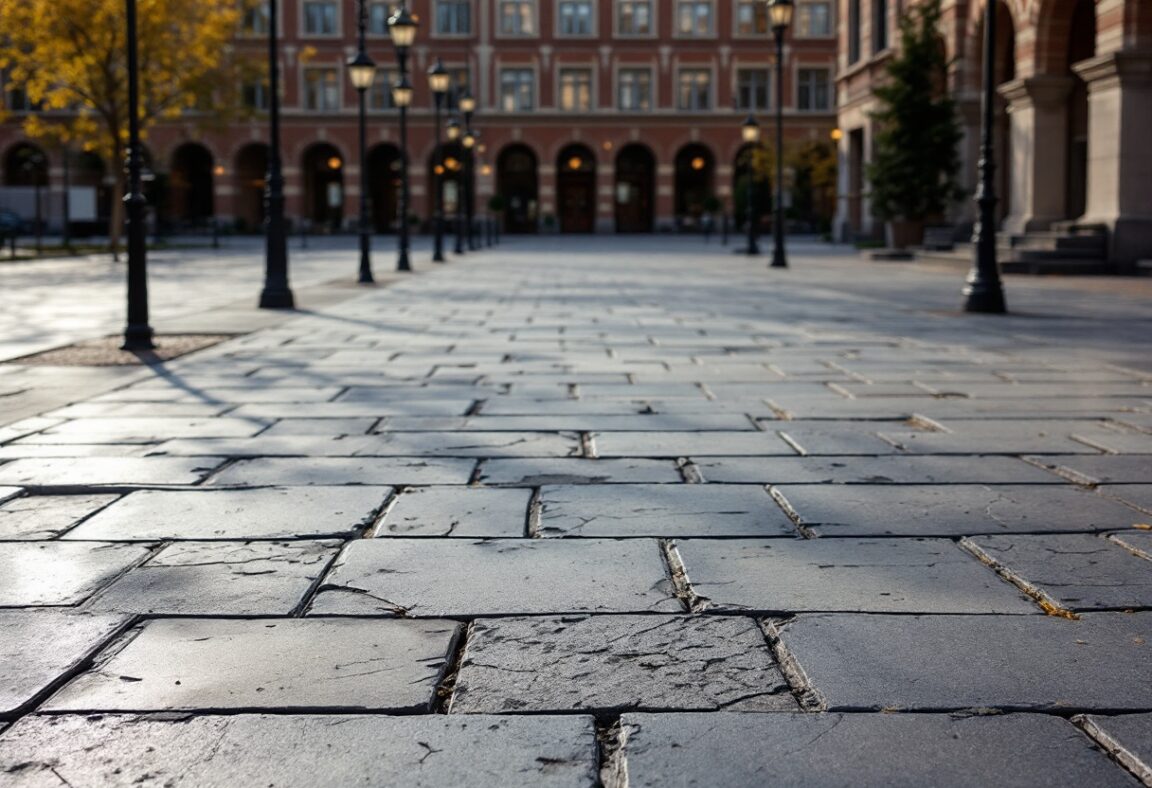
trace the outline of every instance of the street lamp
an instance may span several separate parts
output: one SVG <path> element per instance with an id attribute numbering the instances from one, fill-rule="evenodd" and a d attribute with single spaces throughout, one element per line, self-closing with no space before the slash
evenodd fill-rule
<path id="1" fill-rule="evenodd" d="M 434 245 L 433 262 L 444 262 L 443 245 L 443 195 L 442 191 L 443 177 L 443 149 L 441 139 L 441 111 L 443 102 L 450 84 L 450 76 L 439 58 L 428 71 L 429 85 L 434 98 L 434 130 L 435 147 L 434 160 Z"/>
<path id="2" fill-rule="evenodd" d="M 284 181 L 282 171 L 280 133 L 279 61 L 277 32 L 278 0 L 268 0 L 269 141 L 268 150 L 268 167 L 265 194 L 266 269 L 264 286 L 259 299 L 259 307 L 273 309 L 293 309 L 294 298 L 288 282 L 288 255 L 284 216 Z"/>
<path id="3" fill-rule="evenodd" d="M 351 83 L 358 93 L 358 136 L 360 171 L 359 227 L 360 247 L 360 255 L 358 284 L 372 284 L 374 280 L 371 268 L 370 252 L 371 240 L 370 216 L 368 199 L 369 183 L 366 156 L 366 93 L 371 87 L 376 77 L 376 64 L 365 52 L 366 0 L 358 0 L 358 50 L 355 56 L 348 61 L 347 68 Z"/>
<path id="4" fill-rule="evenodd" d="M 476 100 L 469 91 L 465 90 L 459 98 L 460 109 L 463 114 L 466 133 L 462 141 L 465 147 L 464 156 L 465 175 L 464 180 L 464 203 L 466 215 L 466 234 L 468 249 L 473 251 L 478 249 L 475 240 L 473 223 L 474 217 L 473 153 L 473 148 L 479 135 L 472 131 L 472 120 L 476 107 Z M 472 135 L 472 141 L 468 142 L 468 135 Z"/>
<path id="5" fill-rule="evenodd" d="M 752 147 L 746 148 L 748 157 L 748 175 L 746 199 L 748 228 L 747 233 L 747 255 L 752 256 L 759 255 L 759 251 L 756 228 L 756 217 L 754 201 L 756 175 Z M 757 146 L 760 140 L 760 126 L 751 112 L 741 126 L 742 140 L 749 146 Z"/>
<path id="6" fill-rule="evenodd" d="M 465 253 L 464 244 L 464 224 L 465 220 L 464 193 L 462 186 L 462 175 L 456 177 L 456 227 L 454 253 L 461 256 Z M 447 139 L 453 143 L 459 141 L 463 132 L 463 127 L 457 118 L 452 118 L 447 125 Z"/>
<path id="7" fill-rule="evenodd" d="M 994 160 L 993 137 L 995 83 L 995 24 L 997 3 L 988 2 L 985 7 L 984 20 L 982 110 L 980 156 L 978 163 L 979 179 L 975 200 L 978 206 L 978 218 L 974 232 L 974 263 L 962 293 L 965 297 L 964 310 L 969 312 L 1001 314 L 1007 311 L 997 260 L 995 221 L 995 209 L 998 201 L 995 193 L 994 182 L 995 164 Z"/>
<path id="8" fill-rule="evenodd" d="M 776 185 L 776 197 L 774 207 L 773 229 L 774 243 L 773 256 L 770 267 L 784 268 L 788 267 L 784 243 L 783 181 L 783 112 L 783 66 L 784 36 L 792 21 L 794 7 L 793 0 L 769 0 L 768 5 L 770 20 L 776 43 Z"/>
<path id="9" fill-rule="evenodd" d="M 388 20 L 389 33 L 395 49 L 398 65 L 399 77 L 392 87 L 393 102 L 400 112 L 401 182 L 399 240 L 397 270 L 403 272 L 412 271 L 409 259 L 409 183 L 407 137 L 407 110 L 413 100 L 413 88 L 408 79 L 407 68 L 408 52 L 416 36 L 417 23 L 403 4 Z"/>
<path id="10" fill-rule="evenodd" d="M 145 227 L 144 228 L 145 199 L 141 190 L 142 161 L 139 116 L 139 80 L 136 0 L 126 0 L 126 27 L 129 125 L 128 150 L 128 193 L 124 198 L 126 209 L 128 252 L 127 275 L 127 322 L 121 349 L 128 351 L 146 351 L 154 349 L 153 334 L 149 321 Z"/>

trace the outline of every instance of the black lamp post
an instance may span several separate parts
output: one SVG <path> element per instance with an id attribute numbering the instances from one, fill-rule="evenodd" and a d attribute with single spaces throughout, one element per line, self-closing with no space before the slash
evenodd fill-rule
<path id="1" fill-rule="evenodd" d="M 268 0 L 269 135 L 268 166 L 265 195 L 266 270 L 264 286 L 259 299 L 259 307 L 273 309 L 293 309 L 294 299 L 288 280 L 288 257 L 284 211 L 284 184 L 281 159 L 278 43 L 277 32 L 278 0 Z"/>
<path id="2" fill-rule="evenodd" d="M 980 177 L 975 199 L 978 206 L 978 218 L 974 233 L 974 263 L 963 291 L 965 299 L 964 310 L 968 312 L 1000 314 L 1007 312 L 997 259 L 995 213 L 997 202 L 994 186 L 995 169 L 993 143 L 995 79 L 995 31 L 996 3 L 987 2 L 984 15 L 983 72 L 981 144 L 978 168 Z"/>
<path id="3" fill-rule="evenodd" d="M 126 209 L 128 253 L 127 274 L 127 322 L 121 349 L 128 351 L 146 351 L 154 348 L 153 331 L 149 323 L 149 314 L 146 261 L 146 245 L 144 219 L 146 204 L 141 188 L 142 163 L 139 118 L 139 81 L 136 0 L 126 0 L 126 26 L 129 130 L 128 147 L 128 193 L 124 198 Z"/>
<path id="4" fill-rule="evenodd" d="M 463 173 L 455 179 L 457 184 L 455 213 L 456 227 L 454 253 L 461 256 L 465 253 L 464 244 L 464 229 L 465 215 L 463 179 Z M 455 142 L 460 140 L 462 133 L 462 126 L 456 118 L 452 118 L 448 123 L 447 134 L 449 141 Z"/>
<path id="5" fill-rule="evenodd" d="M 774 202 L 773 235 L 774 244 L 772 261 L 770 267 L 784 268 L 788 267 L 785 250 L 784 237 L 783 182 L 783 68 L 784 36 L 792 21 L 794 7 L 793 0 L 769 0 L 768 7 L 771 24 L 776 44 L 776 89 L 775 93 L 776 149 L 776 198 Z"/>
<path id="6" fill-rule="evenodd" d="M 407 141 L 407 110 L 413 100 L 413 88 L 408 79 L 407 66 L 408 53 L 416 34 L 417 24 L 405 6 L 401 6 L 388 21 L 389 31 L 397 56 L 399 76 L 392 88 L 393 102 L 400 110 L 401 184 L 398 261 L 397 271 L 406 272 L 412 270 L 409 258 L 409 160 Z"/>
<path id="7" fill-rule="evenodd" d="M 472 131 L 472 120 L 476 107 L 476 100 L 469 91 L 465 90 L 459 100 L 460 109 L 464 117 L 465 136 L 462 141 L 464 145 L 465 173 L 464 203 L 466 214 L 466 237 L 469 250 L 477 250 L 474 233 L 474 186 L 472 182 L 473 174 L 473 148 L 479 135 Z M 467 141 L 469 134 L 472 138 L 471 142 Z"/>
<path id="8" fill-rule="evenodd" d="M 434 98 L 434 137 L 435 141 L 434 170 L 434 245 L 433 262 L 444 262 L 443 245 L 444 218 L 443 213 L 443 177 L 444 167 L 441 137 L 441 111 L 444 99 L 450 84 L 450 76 L 439 58 L 428 71 L 429 85 Z"/>
<path id="9" fill-rule="evenodd" d="M 760 253 L 758 245 L 757 220 L 755 208 L 756 174 L 753 164 L 754 160 L 751 156 L 751 149 L 749 148 L 749 162 L 746 201 L 748 226 L 747 231 L 747 255 L 756 257 Z M 758 145 L 760 138 L 760 126 L 751 112 L 741 126 L 742 139 L 747 145 L 752 146 Z"/>
<path id="10" fill-rule="evenodd" d="M 360 169 L 359 228 L 360 254 L 358 284 L 373 284 L 374 280 L 371 267 L 371 234 L 369 204 L 369 183 L 366 156 L 366 93 L 375 80 L 376 64 L 365 52 L 366 0 L 358 0 L 358 50 L 356 55 L 348 61 L 347 66 L 350 81 L 358 93 L 358 138 Z"/>

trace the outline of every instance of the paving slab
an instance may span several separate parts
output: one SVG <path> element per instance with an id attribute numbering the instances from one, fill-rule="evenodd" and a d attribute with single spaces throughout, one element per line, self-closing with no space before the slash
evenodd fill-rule
<path id="1" fill-rule="evenodd" d="M 936 616 L 824 614 L 802 615 L 780 627 L 783 644 L 830 711 L 846 711 L 907 709 L 920 711 L 989 708 L 1006 710 L 1107 711 L 1152 709 L 1152 683 L 1147 681 L 1147 669 L 1152 659 L 1152 613 L 1101 613 L 1084 613 L 1077 621 L 1054 616 Z"/>
<path id="2" fill-rule="evenodd" d="M 375 615 L 385 613 L 413 616 L 472 616 L 538 614 L 636 612 L 682 612 L 682 606 L 674 596 L 656 540 L 528 540 L 390 539 L 352 541 L 325 580 L 311 608 L 311 614 Z"/>
<path id="3" fill-rule="evenodd" d="M 332 437 L 354 436 L 367 434 L 377 422 L 375 417 L 319 418 L 298 417 L 278 420 L 267 429 L 261 433 L 261 437 L 271 437 L 305 435 L 320 435 Z"/>
<path id="4" fill-rule="evenodd" d="M 378 458 L 270 458 L 241 460 L 226 468 L 209 480 L 208 485 L 218 487 L 236 486 L 247 487 L 270 486 L 400 485 L 467 484 L 477 461 L 470 459 L 403 457 L 382 457 Z"/>
<path id="5" fill-rule="evenodd" d="M 390 508 L 374 533 L 378 537 L 521 537 L 526 536 L 529 505 L 532 495 L 529 490 L 462 487 L 413 487 L 404 491 Z"/>
<path id="6" fill-rule="evenodd" d="M 241 714 L 222 716 L 124 715 L 55 715 L 27 717 L 0 738 L 0 771 L 14 788 L 47 785 L 66 778 L 71 784 L 96 788 L 153 783 L 174 787 L 272 785 L 282 788 L 309 788 L 322 785 L 357 786 L 403 785 L 418 788 L 464 785 L 486 788 L 592 788 L 596 783 L 596 731 L 591 717 L 478 717 L 347 715 L 275 715 Z"/>
<path id="7" fill-rule="evenodd" d="M 1109 534 L 1109 538 L 1136 554 L 1152 561 L 1152 530 L 1129 530 Z"/>
<path id="8" fill-rule="evenodd" d="M 539 532 L 543 537 L 677 537 L 700 536 L 796 536 L 797 532 L 792 522 L 762 487 L 743 485 L 685 485 L 596 485 L 544 486 L 540 493 L 541 510 Z"/>
<path id="9" fill-rule="evenodd" d="M 696 467 L 706 483 L 807 484 L 1045 484 L 1062 483 L 1066 481 L 1014 457 L 990 456 L 957 457 L 937 456 L 913 457 L 887 455 L 860 457 L 782 457 L 778 458 L 738 457 L 704 457 L 693 460 Z"/>
<path id="10" fill-rule="evenodd" d="M 796 513 L 801 524 L 821 536 L 955 536 L 993 533 L 1064 532 L 1113 530 L 1130 526 L 1140 514 L 1123 505 L 1090 492 L 1069 486 L 1037 485 L 948 485 L 901 486 L 897 495 L 889 485 L 846 485 L 841 487 L 784 485 L 773 489 Z"/>
<path id="11" fill-rule="evenodd" d="M 43 706 L 50 711 L 223 711 L 302 710 L 400 712 L 428 711 L 458 628 L 453 622 L 435 621 L 324 619 L 157 619 L 148 621 L 125 636 L 126 642 L 62 689 Z"/>
<path id="12" fill-rule="evenodd" d="M 1077 722 L 1110 754 L 1147 785 L 1152 782 L 1152 714 L 1128 714 L 1130 715 L 1107 716 L 1087 715 L 1077 718 Z"/>
<path id="13" fill-rule="evenodd" d="M 164 458 L 99 457 L 95 458 L 19 459 L 0 466 L 0 483 L 21 485 L 29 487 L 99 487 L 165 485 L 190 485 L 201 481 L 223 462 L 225 458 L 213 457 L 179 458 Z"/>
<path id="14" fill-rule="evenodd" d="M 62 606 L 79 604 L 148 554 L 148 546 L 90 542 L 10 542 L 0 548 L 0 607 L 41 606 Z"/>
<path id="15" fill-rule="evenodd" d="M 1152 454 L 1145 455 L 1105 455 L 1028 457 L 1029 461 L 1054 473 L 1089 483 L 1102 484 L 1147 483 L 1152 477 Z"/>
<path id="16" fill-rule="evenodd" d="M 209 438 L 250 437 L 266 429 L 272 422 L 223 416 L 211 418 L 182 418 L 174 417 L 156 418 L 137 416 L 129 417 L 81 418 L 70 420 L 39 433 L 20 439 L 24 443 L 62 442 L 67 443 L 146 443 L 172 439 L 194 437 Z"/>
<path id="17" fill-rule="evenodd" d="M 1045 431 L 1039 431 L 1034 435 L 1011 429 L 1010 425 L 1005 425 L 1000 428 L 1005 434 L 999 434 L 992 428 L 977 430 L 968 430 L 959 422 L 949 422 L 957 425 L 955 432 L 941 432 L 882 430 L 880 436 L 902 452 L 919 455 L 1026 454 L 1099 454 L 1101 450 L 1074 439 L 1069 435 L 1051 434 Z"/>
<path id="18" fill-rule="evenodd" d="M 657 431 L 751 431 L 757 429 L 744 414 L 730 413 L 711 414 L 703 413 L 615 415 L 595 414 L 557 414 L 512 416 L 488 415 L 471 416 L 455 419 L 437 419 L 433 417 L 389 417 L 378 431 L 404 431 L 415 432 L 435 430 L 479 432 L 522 431 Z"/>
<path id="19" fill-rule="evenodd" d="M 624 616 L 509 618 L 478 621 L 468 639 L 449 713 L 514 713 L 585 710 L 599 713 L 624 710 L 707 710 L 778 711 L 798 708 L 756 621 L 745 617 Z"/>
<path id="20" fill-rule="evenodd" d="M 16 487 L 0 487 L 0 504 L 11 500 L 18 497 L 24 492 L 22 488 Z"/>
<path id="21" fill-rule="evenodd" d="M 641 483 L 675 484 L 683 482 L 683 476 L 673 460 L 567 458 L 563 459 L 501 459 L 484 461 L 480 468 L 478 479 L 482 484 L 524 486 L 588 484 L 618 484 Z"/>
<path id="22" fill-rule="evenodd" d="M 855 714 L 786 714 L 691 713 L 685 714 L 625 714 L 622 720 L 629 787 L 656 788 L 705 785 L 720 788 L 743 788 L 756 785 L 799 785 L 832 788 L 937 786 L 944 788 L 986 785 L 1028 787 L 1039 785 L 1135 786 L 1135 782 L 1068 721 L 1049 716 L 1032 714 L 955 717 L 947 715 Z"/>
<path id="23" fill-rule="evenodd" d="M 1025 588 L 1057 607 L 1067 610 L 1119 609 L 1152 607 L 1152 561 L 1139 557 L 1115 542 L 1097 535 L 1067 534 L 1035 536 L 979 536 L 964 540 L 964 544 L 977 555 Z"/>
<path id="24" fill-rule="evenodd" d="M 186 439 L 164 442 L 154 452 L 158 454 L 185 455 L 232 456 L 386 457 L 401 456 L 446 457 L 562 457 L 580 456 L 581 451 L 579 436 L 573 433 L 521 433 L 439 432 L 417 433 L 400 432 L 358 436 L 338 437 L 311 435 L 260 436 L 248 439 Z"/>
<path id="25" fill-rule="evenodd" d="M 310 387 L 268 386 L 265 381 L 244 386 L 200 388 L 192 392 L 175 385 L 139 385 L 115 391 L 93 398 L 90 402 L 104 403 L 111 402 L 146 402 L 214 404 L 281 403 L 324 403 L 341 393 L 341 387 Z"/>
<path id="26" fill-rule="evenodd" d="M 51 458 L 71 458 L 90 457 L 102 459 L 112 457 L 144 457 L 153 444 L 102 444 L 40 443 L 36 444 L 26 443 L 11 443 L 0 447 L 0 460 Z"/>
<path id="27" fill-rule="evenodd" d="M 846 421 L 842 422 L 800 422 L 793 421 L 765 425 L 795 447 L 798 453 L 810 456 L 859 455 L 896 455 L 900 450 L 880 437 L 878 433 L 883 423 Z"/>
<path id="28" fill-rule="evenodd" d="M 1098 491 L 1103 495 L 1120 501 L 1147 514 L 1152 515 L 1152 484 L 1131 484 L 1129 485 L 1105 485 L 1098 487 Z"/>
<path id="29" fill-rule="evenodd" d="M 706 600 L 708 610 L 793 613 L 815 611 L 1036 614 L 1041 611 L 1019 591 L 994 575 L 948 539 L 715 540 L 687 539 L 676 543 L 693 591 Z"/>
<path id="30" fill-rule="evenodd" d="M 324 541 L 267 542 L 181 542 L 170 545 L 114 582 L 88 604 L 91 610 L 143 614 L 184 615 L 288 615 L 296 611 L 343 543 L 328 539 Z"/>
<path id="31" fill-rule="evenodd" d="M 612 432 L 594 433 L 593 438 L 597 455 L 605 458 L 620 457 L 651 458 L 668 457 L 737 456 L 741 455 L 762 456 L 794 456 L 799 453 L 776 434 L 764 432 L 729 432 Z"/>
<path id="32" fill-rule="evenodd" d="M 116 495 L 75 495 L 71 496 L 30 496 L 13 500 L 0 507 L 0 540 L 43 540 L 52 539 L 69 530 L 82 520 L 117 500 Z"/>
<path id="33" fill-rule="evenodd" d="M 0 630 L 5 634 L 0 640 L 0 719 L 19 713 L 60 680 L 78 668 L 107 641 L 129 622 L 130 617 L 118 615 L 97 615 L 56 610 L 0 610 Z"/>

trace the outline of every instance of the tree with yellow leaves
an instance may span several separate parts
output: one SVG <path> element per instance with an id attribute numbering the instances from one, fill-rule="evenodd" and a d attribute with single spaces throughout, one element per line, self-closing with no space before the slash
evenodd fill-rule
<path id="1" fill-rule="evenodd" d="M 27 135 L 60 144 L 75 143 L 104 157 L 116 179 L 115 195 L 124 194 L 125 176 L 123 165 L 128 134 L 128 100 L 126 38 L 126 5 L 124 0 L 1 0 L 0 11 L 0 69 L 6 70 L 10 86 L 24 89 L 30 101 L 42 107 L 42 112 L 28 114 L 24 127 Z M 234 71 L 226 67 L 243 7 L 237 0 L 138 0 L 138 44 L 140 71 L 140 122 L 142 135 L 158 122 L 175 119 L 192 108 L 210 106 L 221 90 L 235 89 Z M 123 220 L 123 204 L 116 198 L 109 230 L 110 246 L 115 254 Z"/>

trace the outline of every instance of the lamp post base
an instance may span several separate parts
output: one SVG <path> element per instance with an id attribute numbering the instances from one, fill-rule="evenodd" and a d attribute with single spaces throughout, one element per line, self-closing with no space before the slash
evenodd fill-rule
<path id="1" fill-rule="evenodd" d="M 410 272 L 412 270 L 409 258 L 409 254 L 407 250 L 403 250 L 399 252 L 397 267 L 397 272 Z"/>
<path id="2" fill-rule="evenodd" d="M 124 334 L 124 341 L 120 349 L 126 351 L 146 351 L 155 349 L 155 345 L 153 341 L 153 329 L 147 324 L 141 325 L 131 324 L 126 327 Z"/>
<path id="3" fill-rule="evenodd" d="M 772 260 L 769 267 L 774 268 L 787 268 L 788 264 L 783 250 L 776 248 L 774 251 Z"/>
<path id="4" fill-rule="evenodd" d="M 293 294 L 291 290 L 286 288 L 280 288 L 276 289 L 266 288 L 260 293 L 259 308 L 270 309 L 294 309 L 295 307 Z"/>
<path id="5" fill-rule="evenodd" d="M 990 314 L 1003 314 L 1007 312 L 1005 297 L 1002 288 L 982 281 L 970 279 L 962 293 L 965 299 L 963 306 L 964 312 Z"/>

